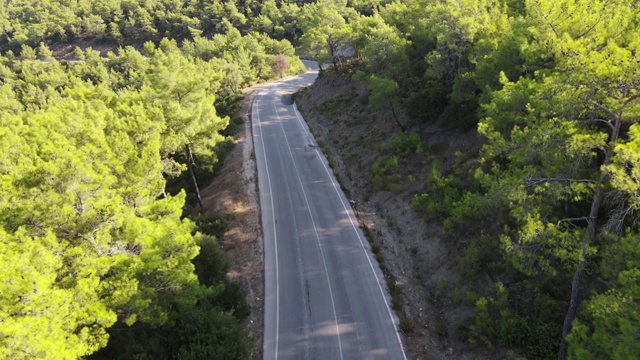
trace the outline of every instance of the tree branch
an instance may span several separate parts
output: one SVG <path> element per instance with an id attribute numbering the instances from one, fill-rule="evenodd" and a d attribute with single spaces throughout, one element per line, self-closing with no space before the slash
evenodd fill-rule
<path id="1" fill-rule="evenodd" d="M 611 124 L 610 120 L 598 119 L 587 119 L 585 120 L 577 120 L 580 122 L 601 122 L 606 124 L 612 131 L 614 130 L 614 126 Z"/>
<path id="2" fill-rule="evenodd" d="M 530 177 L 525 179 L 525 186 L 529 187 L 544 183 L 553 182 L 576 183 L 595 183 L 598 181 L 587 179 L 574 179 L 558 177 L 540 178 L 534 178 Z"/>
<path id="3" fill-rule="evenodd" d="M 616 118 L 618 116 L 613 111 L 601 104 L 597 103 L 594 102 L 593 104 L 603 110 L 610 114 L 613 118 Z"/>
<path id="4" fill-rule="evenodd" d="M 640 93 L 637 94 L 632 96 L 627 99 L 624 103 L 624 105 L 625 107 L 632 102 L 637 99 L 640 98 Z"/>
<path id="5" fill-rule="evenodd" d="M 556 227 L 558 227 L 561 223 L 565 222 L 582 221 L 588 221 L 591 219 L 588 217 L 578 217 L 574 218 L 568 218 L 562 219 L 557 222 Z"/>
<path id="6" fill-rule="evenodd" d="M 542 10 L 536 9 L 541 17 L 544 19 L 547 24 L 551 29 L 557 38 L 560 38 L 560 36 L 558 33 L 558 32 L 555 27 L 549 19 L 548 16 L 548 14 L 543 14 Z"/>
<path id="7" fill-rule="evenodd" d="M 580 34 L 575 38 L 579 39 L 585 36 L 594 29 L 597 25 L 603 21 L 604 17 L 602 15 L 594 24 L 586 29 L 583 33 Z"/>

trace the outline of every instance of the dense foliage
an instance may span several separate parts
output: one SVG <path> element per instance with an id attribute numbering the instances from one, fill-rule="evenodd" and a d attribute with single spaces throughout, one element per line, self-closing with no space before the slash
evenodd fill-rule
<path id="1" fill-rule="evenodd" d="M 166 192 L 167 184 L 186 170 L 182 154 L 186 148 L 193 157 L 215 163 L 216 146 L 222 142 L 229 118 L 218 113 L 230 111 L 242 87 L 304 69 L 288 41 L 278 41 L 254 32 L 245 36 L 226 22 L 226 30 L 209 39 L 197 35 L 178 46 L 175 40 L 163 39 L 157 44 L 146 42 L 143 54 L 129 46 L 108 54 L 107 58 L 92 50 L 76 50 L 77 62 L 57 61 L 44 43 L 31 49 L 26 38 L 17 37 L 12 40 L 22 43 L 17 58 L 11 50 L 0 58 L 0 279 L 0 357 L 16 359 L 51 358 L 80 359 L 110 344 L 97 358 L 206 358 L 245 359 L 247 344 L 238 322 L 248 313 L 240 288 L 226 281 L 227 264 L 213 234 L 203 235 L 194 221 L 184 218 L 185 191 Z M 54 7 L 59 11 L 79 10 L 66 6 Z M 49 12 L 39 8 L 36 16 L 48 16 Z M 50 6 L 47 2 L 29 5 Z M 28 26 L 30 32 L 39 28 Z"/>
<path id="2" fill-rule="evenodd" d="M 320 1 L 301 10 L 316 8 L 306 19 L 300 49 L 326 63 L 331 63 L 349 73 L 358 68 L 353 78 L 370 89 L 369 103 L 398 122 L 398 130 L 419 129 L 434 123 L 463 132 L 477 130 L 486 140 L 478 156 L 440 172 L 436 163 L 422 193 L 416 195 L 412 205 L 431 220 L 440 219 L 446 226 L 449 239 L 462 253 L 458 266 L 472 280 L 463 286 L 476 289 L 468 298 L 474 299 L 477 315 L 468 328 L 470 342 L 493 348 L 510 348 L 529 358 L 566 358 L 587 359 L 640 357 L 635 341 L 640 327 L 638 287 L 638 238 L 638 190 L 640 99 L 640 13 L 638 1 L 526 0 L 412 0 L 391 2 L 368 13 L 350 8 L 346 2 Z M 373 183 L 394 168 L 382 159 L 372 167 Z M 398 121 L 399 110 L 409 125 Z M 407 155 L 397 151 L 393 159 Z"/>
<path id="3" fill-rule="evenodd" d="M 34 46 L 42 42 L 71 42 L 82 40 L 110 42 L 122 45 L 138 43 L 150 40 L 157 41 L 167 37 L 181 40 L 204 34 L 209 36 L 218 33 L 225 33 L 231 26 L 245 32 L 261 32 L 277 38 L 295 41 L 301 34 L 299 21 L 301 6 L 308 1 L 300 0 L 267 1 L 247 0 L 232 0 L 228 1 L 214 0 L 197 1 L 191 0 L 154 0 L 146 1 L 124 0 L 51 0 L 41 1 L 20 0 L 7 2 L 0 10 L 0 47 L 13 48 L 26 44 Z"/>

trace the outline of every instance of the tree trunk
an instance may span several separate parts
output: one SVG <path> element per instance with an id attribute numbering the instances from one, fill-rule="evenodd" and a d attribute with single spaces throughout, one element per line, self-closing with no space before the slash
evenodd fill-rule
<path id="1" fill-rule="evenodd" d="M 389 103 L 391 111 L 395 121 L 399 126 L 402 132 L 405 132 L 405 128 L 404 127 L 399 120 L 396 114 L 395 109 L 391 100 L 389 100 Z"/>
<path id="2" fill-rule="evenodd" d="M 194 187 L 197 198 L 198 204 L 200 207 L 200 212 L 204 211 L 203 202 L 200 193 L 196 178 L 194 169 L 195 165 L 192 152 L 188 143 L 185 146 L 185 151 L 187 162 L 188 167 L 190 174 Z"/>
<path id="3" fill-rule="evenodd" d="M 569 307 L 567 311 L 563 325 L 561 342 L 558 354 L 558 360 L 566 360 L 568 355 L 568 343 L 566 339 L 572 328 L 572 323 L 576 316 L 578 308 L 580 304 L 580 290 L 582 277 L 587 259 L 589 246 L 596 236 L 597 226 L 597 220 L 604 193 L 603 186 L 608 177 L 607 173 L 603 171 L 600 176 L 592 202 L 589 217 L 587 230 L 583 237 L 580 259 L 573 277 L 572 284 Z M 613 148 L 619 136 L 622 120 L 621 114 L 614 119 L 614 126 L 612 134 L 605 153 L 605 158 L 603 166 L 610 165 L 614 153 Z"/>
<path id="4" fill-rule="evenodd" d="M 602 191 L 601 184 L 599 184 L 593 199 L 589 217 L 587 230 L 583 238 L 581 253 L 581 257 L 573 277 L 571 291 L 569 307 L 565 316 L 562 331 L 562 335 L 560 347 L 558 355 L 558 360 L 566 360 L 568 353 L 568 343 L 566 339 L 572 328 L 572 323 L 576 316 L 577 310 L 580 304 L 580 294 L 581 282 L 584 270 L 589 245 L 596 235 L 596 222 L 602 198 Z"/>
<path id="5" fill-rule="evenodd" d="M 334 69 L 338 70 L 337 69 L 337 65 L 335 52 L 335 48 L 333 43 L 329 42 L 330 55 L 331 55 L 333 66 L 334 64 Z"/>

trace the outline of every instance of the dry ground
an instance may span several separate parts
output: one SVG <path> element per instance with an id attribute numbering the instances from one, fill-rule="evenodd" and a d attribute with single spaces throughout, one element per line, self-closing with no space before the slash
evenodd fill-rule
<path id="1" fill-rule="evenodd" d="M 247 301 L 252 311 L 244 326 L 251 342 L 250 351 L 251 359 L 262 359 L 263 310 L 264 288 L 263 244 L 257 189 L 256 165 L 254 156 L 251 129 L 250 112 L 253 94 L 258 87 L 245 89 L 240 114 L 243 120 L 243 130 L 235 140 L 236 145 L 230 155 L 226 158 L 220 173 L 202 192 L 205 214 L 210 215 L 224 215 L 228 220 L 228 229 L 219 242 L 230 260 L 230 270 L 227 275 L 229 279 L 240 284 L 247 294 Z"/>

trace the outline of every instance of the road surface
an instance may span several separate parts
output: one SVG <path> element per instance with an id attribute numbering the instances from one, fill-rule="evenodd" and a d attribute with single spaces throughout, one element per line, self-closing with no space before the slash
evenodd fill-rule
<path id="1" fill-rule="evenodd" d="M 311 84 L 317 76 L 317 70 L 268 85 L 255 96 L 252 109 L 252 129 L 258 172 L 265 255 L 265 313 L 263 359 L 319 359 L 324 360 L 343 359 L 406 359 L 397 326 L 397 319 L 389 305 L 389 298 L 383 276 L 348 202 L 302 118 L 291 102 L 291 95 L 301 87 Z"/>

